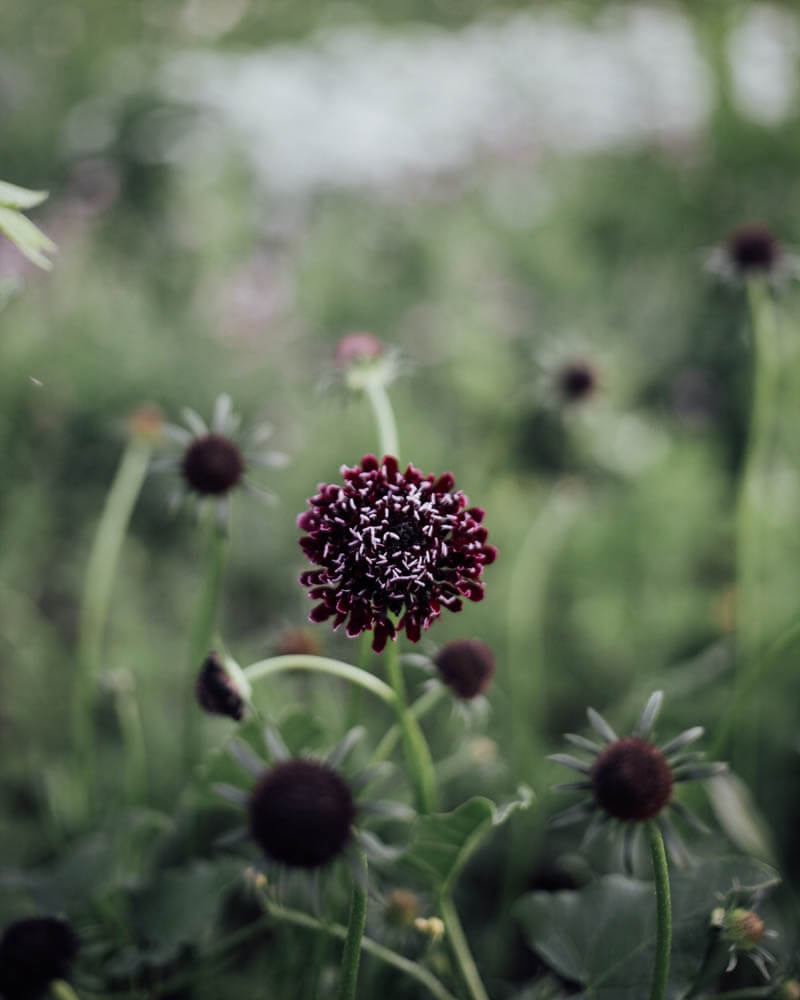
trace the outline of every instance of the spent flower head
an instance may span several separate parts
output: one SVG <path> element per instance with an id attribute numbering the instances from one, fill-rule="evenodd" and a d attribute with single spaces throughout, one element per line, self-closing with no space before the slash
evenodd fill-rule
<path id="1" fill-rule="evenodd" d="M 558 786 L 559 790 L 578 790 L 590 792 L 590 798 L 554 816 L 550 825 L 560 826 L 586 819 L 590 821 L 583 843 L 588 844 L 607 823 L 613 821 L 624 828 L 623 855 L 626 868 L 632 869 L 636 833 L 643 822 L 655 821 L 663 833 L 668 851 L 678 865 L 686 864 L 686 849 L 666 814 L 669 808 L 698 829 L 705 829 L 702 823 L 672 795 L 676 784 L 710 777 L 727 769 L 725 764 L 703 762 L 703 753 L 685 749 L 703 735 L 702 727 L 692 727 L 660 746 L 652 742 L 652 733 L 663 699 L 662 692 L 655 692 L 649 699 L 631 736 L 620 739 L 602 716 L 593 709 L 588 709 L 589 722 L 602 742 L 567 733 L 565 738 L 574 746 L 589 755 L 588 760 L 565 754 L 554 754 L 549 758 L 582 774 L 581 780 Z"/>
<path id="2" fill-rule="evenodd" d="M 185 408 L 182 412 L 186 427 L 165 423 L 162 429 L 163 436 L 180 449 L 177 453 L 154 461 L 153 468 L 172 469 L 180 474 L 180 482 L 170 502 L 175 507 L 188 497 L 199 504 L 214 504 L 218 525 L 223 532 L 227 526 L 230 496 L 239 487 L 273 500 L 272 494 L 252 483 L 247 474 L 252 467 L 280 467 L 286 464 L 286 456 L 281 453 L 265 450 L 264 446 L 272 432 L 272 426 L 264 423 L 255 426 L 239 440 L 240 417 L 233 411 L 231 397 L 224 393 L 217 398 L 210 427 L 193 409 Z"/>
<path id="3" fill-rule="evenodd" d="M 0 995 L 6 1000 L 38 1000 L 46 995 L 53 980 L 66 979 L 78 951 L 78 939 L 69 925 L 63 920 L 53 917 L 35 917 L 20 920 L 6 927 L 0 940 Z"/>
<path id="4" fill-rule="evenodd" d="M 350 638 L 372 629 L 374 650 L 380 652 L 399 629 L 414 643 L 444 609 L 460 611 L 464 597 L 477 602 L 485 596 L 481 579 L 484 566 L 494 562 L 497 550 L 486 544 L 487 532 L 482 525 L 484 511 L 470 506 L 464 492 L 455 490 L 452 475 L 425 476 L 411 465 L 402 473 L 395 458 L 367 455 L 357 467 L 341 466 L 342 484 L 320 484 L 317 494 L 308 501 L 310 509 L 298 517 L 298 527 L 306 533 L 299 541 L 309 561 L 322 568 L 302 573 L 300 581 L 318 603 L 309 616 L 311 621 L 322 622 L 332 617 L 334 630 L 345 624 Z"/>
<path id="5" fill-rule="evenodd" d="M 731 233 L 724 244 L 713 249 L 707 256 L 707 270 L 728 282 L 742 282 L 752 278 L 760 278 L 774 285 L 779 285 L 793 278 L 800 277 L 800 260 L 795 254 L 788 252 L 769 228 L 759 223 L 750 223 L 739 226 Z"/>

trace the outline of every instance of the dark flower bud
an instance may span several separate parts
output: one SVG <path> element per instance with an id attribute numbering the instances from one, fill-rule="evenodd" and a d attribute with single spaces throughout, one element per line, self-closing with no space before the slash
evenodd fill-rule
<path id="1" fill-rule="evenodd" d="M 771 271 L 782 253 L 779 242 L 769 229 L 759 224 L 747 224 L 736 229 L 728 238 L 727 249 L 731 261 L 740 274 L 744 276 L 761 272 L 765 273 Z"/>
<path id="2" fill-rule="evenodd" d="M 227 493 L 239 483 L 245 472 L 245 463 L 241 452 L 236 444 L 226 436 L 215 433 L 210 433 L 193 440 L 184 453 L 181 466 L 182 474 L 188 485 L 194 492 L 203 496 L 219 496 Z"/>
<path id="3" fill-rule="evenodd" d="M 471 700 L 485 691 L 489 684 L 495 671 L 495 663 L 493 655 L 488 646 L 479 640 L 457 640 L 445 645 L 434 657 L 434 661 L 443 682 L 455 692 L 462 699 Z"/>
<path id="4" fill-rule="evenodd" d="M 645 821 L 653 818 L 670 802 L 673 784 L 673 773 L 662 752 L 656 747 L 641 738 L 633 737 L 612 742 L 597 757 L 591 769 L 591 784 L 597 803 L 610 815 L 622 821 Z"/>
<path id="5" fill-rule="evenodd" d="M 45 996 L 51 981 L 68 977 L 71 965 L 78 951 L 78 940 L 69 925 L 61 919 L 50 917 L 37 917 L 17 921 L 6 928 L 0 940 L 0 995 L 6 1000 L 39 1000 Z"/>
<path id="6" fill-rule="evenodd" d="M 196 693 L 200 706 L 211 714 L 227 716 L 240 722 L 244 713 L 245 704 L 243 699 L 223 665 L 217 653 L 212 651 L 205 659 L 196 682 Z"/>
<path id="7" fill-rule="evenodd" d="M 585 400 L 593 394 L 597 386 L 597 376 L 595 370 L 587 361 L 571 361 L 563 366 L 557 374 L 558 391 L 565 402 L 579 402 Z"/>
<path id="8" fill-rule="evenodd" d="M 262 777 L 251 794 L 248 810 L 251 835 L 267 856 L 290 867 L 313 868 L 324 866 L 341 854 L 351 837 L 351 827 L 356 815 L 356 807 L 350 787 L 336 771 L 323 763 L 296 758 L 277 764 Z"/>

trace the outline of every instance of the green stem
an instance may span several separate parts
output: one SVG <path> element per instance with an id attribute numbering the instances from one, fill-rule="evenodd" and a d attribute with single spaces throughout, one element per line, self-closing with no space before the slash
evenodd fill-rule
<path id="1" fill-rule="evenodd" d="M 367 380 L 364 385 L 364 390 L 372 407 L 377 424 L 380 449 L 382 456 L 389 455 L 399 458 L 399 443 L 396 423 L 390 401 L 384 385 L 378 381 Z"/>
<path id="2" fill-rule="evenodd" d="M 411 705 L 408 710 L 413 719 L 417 722 L 436 706 L 445 694 L 447 690 L 443 684 L 437 684 L 430 688 Z M 373 764 L 385 760 L 390 756 L 401 737 L 402 733 L 400 726 L 396 722 L 388 730 L 377 746 L 369 762 Z"/>
<path id="3" fill-rule="evenodd" d="M 210 649 L 217 629 L 227 538 L 219 529 L 214 518 L 211 518 L 209 544 L 206 566 L 206 573 L 196 610 L 190 637 L 188 670 L 189 674 L 185 687 L 187 702 L 185 721 L 185 757 L 187 766 L 191 766 L 196 757 L 196 747 L 200 715 L 194 703 L 194 679 Z"/>
<path id="4" fill-rule="evenodd" d="M 367 937 L 361 939 L 361 949 L 397 969 L 424 986 L 435 1000 L 458 1000 L 455 996 L 446 989 L 442 983 L 423 966 L 404 957 Z M 324 923 L 302 912 L 283 907 L 273 902 L 262 893 L 261 898 L 262 904 L 270 915 L 276 919 L 345 940 L 348 932 L 344 925 L 333 923 Z"/>
<path id="5" fill-rule="evenodd" d="M 362 939 L 366 919 L 367 901 L 367 864 L 365 854 L 359 850 L 358 855 L 359 873 L 353 880 L 347 930 L 343 949 L 338 1000 L 355 1000 Z"/>
<path id="6" fill-rule="evenodd" d="M 671 949 L 671 910 L 669 876 L 667 861 L 662 834 L 654 820 L 647 823 L 647 829 L 655 884 L 657 915 L 657 927 L 656 950 L 650 1000 L 665 1000 L 669 970 Z"/>
<path id="7" fill-rule="evenodd" d="M 57 1000 L 79 1000 L 78 996 L 69 984 L 63 980 L 53 980 L 50 985 L 50 991 L 53 997 L 57 998 Z"/>
<path id="8" fill-rule="evenodd" d="M 425 738 L 415 718 L 409 710 L 407 705 L 405 685 L 398 654 L 397 642 L 390 641 L 386 650 L 387 673 L 395 698 L 395 707 L 398 724 L 402 734 L 405 757 L 410 779 L 414 793 L 415 807 L 421 815 L 432 813 L 436 806 L 436 786 L 433 764 Z"/>
<path id="9" fill-rule="evenodd" d="M 128 802 L 134 804 L 146 798 L 147 780 L 147 757 L 141 717 L 136 688 L 136 676 L 125 672 L 116 683 L 114 689 L 114 703 L 125 749 L 124 768 L 124 782 Z"/>
<path id="10" fill-rule="evenodd" d="M 73 742 L 81 764 L 91 777 L 92 772 L 95 736 L 92 721 L 92 698 L 93 686 L 101 665 L 103 643 L 112 589 L 122 547 L 134 507 L 146 475 L 152 446 L 144 436 L 134 435 L 128 442 L 107 496 L 90 551 L 80 609 L 77 665 L 72 694 L 72 728 Z"/>
<path id="11" fill-rule="evenodd" d="M 452 952 L 468 990 L 471 1000 L 488 1000 L 488 996 L 473 958 L 456 909 L 449 894 L 444 893 L 439 900 L 439 908 L 446 931 L 446 936 Z"/>
<path id="12" fill-rule="evenodd" d="M 375 676 L 352 665 L 331 658 L 300 654 L 290 654 L 258 661 L 245 668 L 243 672 L 248 681 L 252 683 L 287 670 L 304 670 L 315 671 L 337 677 L 366 689 L 389 705 L 394 707 L 396 699 L 393 689 Z"/>
<path id="13" fill-rule="evenodd" d="M 763 638 L 764 584 L 763 563 L 763 534 L 769 453 L 775 414 L 775 401 L 777 330 L 775 313 L 769 290 L 761 279 L 751 279 L 747 286 L 753 338 L 753 386 L 750 420 L 736 511 L 737 557 L 737 656 L 733 703 L 737 714 L 732 721 L 738 721 L 738 713 L 745 708 L 743 690 L 752 686 L 751 677 L 760 673 Z M 751 696 L 749 703 L 751 710 L 755 704 Z"/>
<path id="14" fill-rule="evenodd" d="M 347 730 L 351 729 L 359 723 L 361 717 L 363 689 L 355 684 L 351 689 L 347 710 Z M 372 652 L 371 648 L 372 636 L 371 632 L 367 631 L 362 634 L 359 644 L 359 652 L 357 660 L 357 667 L 366 673 L 371 660 Z"/>

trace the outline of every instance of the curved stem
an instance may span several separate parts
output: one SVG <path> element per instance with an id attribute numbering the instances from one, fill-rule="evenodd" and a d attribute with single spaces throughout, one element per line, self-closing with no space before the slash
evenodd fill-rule
<path id="1" fill-rule="evenodd" d="M 358 855 L 359 872 L 353 879 L 349 916 L 343 952 L 338 1000 L 355 1000 L 362 939 L 366 919 L 367 901 L 367 864 L 365 854 L 359 850 Z"/>
<path id="2" fill-rule="evenodd" d="M 436 684 L 419 697 L 408 709 L 409 713 L 417 722 L 438 704 L 446 692 L 446 688 L 441 684 Z M 390 756 L 402 735 L 401 729 L 398 723 L 394 723 L 388 730 L 377 746 L 370 760 L 371 765 L 385 760 Z"/>
<path id="3" fill-rule="evenodd" d="M 449 894 L 443 894 L 439 900 L 439 908 L 446 931 L 446 936 L 452 952 L 468 990 L 471 1000 L 489 1000 L 488 996 L 471 953 L 456 909 Z"/>
<path id="4" fill-rule="evenodd" d="M 100 668 L 108 611 L 120 554 L 133 510 L 145 478 L 152 448 L 146 437 L 134 435 L 128 442 L 107 496 L 90 551 L 80 609 L 77 665 L 72 694 L 72 729 L 73 741 L 82 766 L 91 776 L 94 742 L 91 709 L 93 683 Z"/>
<path id="5" fill-rule="evenodd" d="M 65 980 L 54 980 L 50 985 L 50 991 L 53 997 L 57 998 L 57 1000 L 79 1000 L 78 996 L 71 986 Z"/>
<path id="6" fill-rule="evenodd" d="M 377 424 L 381 456 L 389 455 L 399 458 L 399 443 L 396 423 L 390 401 L 384 385 L 378 381 L 367 380 L 364 385 L 364 390 L 371 405 Z"/>
<path id="7" fill-rule="evenodd" d="M 397 649 L 397 642 L 390 641 L 386 650 L 388 677 L 395 695 L 395 707 L 399 727 L 402 734 L 405 758 L 414 794 L 415 807 L 421 815 L 432 813 L 435 809 L 436 788 L 433 764 L 425 738 L 417 722 L 407 707 L 405 685 Z"/>
<path id="8" fill-rule="evenodd" d="M 655 884 L 657 915 L 657 931 L 655 959 L 650 1000 L 665 1000 L 671 953 L 671 910 L 669 877 L 667 861 L 662 834 L 655 822 L 651 821 L 647 823 L 647 829 Z"/>
<path id="9" fill-rule="evenodd" d="M 242 670 L 245 676 L 251 683 L 287 670 L 304 670 L 315 671 L 337 677 L 362 687 L 381 699 L 387 704 L 394 707 L 396 700 L 394 690 L 376 676 L 349 664 L 331 658 L 300 654 L 278 656 L 255 662 Z"/>

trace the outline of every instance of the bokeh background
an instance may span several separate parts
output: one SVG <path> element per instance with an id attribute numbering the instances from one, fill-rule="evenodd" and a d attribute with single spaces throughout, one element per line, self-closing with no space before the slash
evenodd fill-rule
<path id="1" fill-rule="evenodd" d="M 242 664 L 277 651 L 284 631 L 304 625 L 310 604 L 295 579 L 303 567 L 294 520 L 315 487 L 379 446 L 367 402 L 344 392 L 332 358 L 339 338 L 363 329 L 398 349 L 404 373 L 390 389 L 400 428 L 400 458 L 430 473 L 449 470 L 485 516 L 499 562 L 486 571 L 487 599 L 439 622 L 422 640 L 426 652 L 451 638 L 480 636 L 497 652 L 498 668 L 486 741 L 452 786 L 452 800 L 529 781 L 544 791 L 555 772 L 540 760 L 593 704 L 624 728 L 655 686 L 667 691 L 664 732 L 702 722 L 712 735 L 732 692 L 735 579 L 734 510 L 748 417 L 751 370 L 745 295 L 706 272 L 707 255 L 740 222 L 763 221 L 791 251 L 800 227 L 800 22 L 792 5 L 415 2 L 323 3 L 256 0 L 144 0 L 140 2 L 5 0 L 0 11 L 0 178 L 52 193 L 32 217 L 60 246 L 51 273 L 36 272 L 5 240 L 0 245 L 0 275 L 11 294 L 0 316 L 0 752 L 3 855 L 22 866 L 43 860 L 70 828 L 62 778 L 69 765 L 66 711 L 74 662 L 78 603 L 92 534 L 125 441 L 126 417 L 151 402 L 173 421 L 185 404 L 208 416 L 218 393 L 228 391 L 247 420 L 267 419 L 291 464 L 258 477 L 279 499 L 272 507 L 236 498 L 222 631 Z M 169 477 L 153 475 L 137 505 L 113 597 L 107 664 L 110 676 L 134 676 L 151 762 L 150 806 L 168 809 L 185 779 L 171 724 L 185 703 L 187 629 L 202 577 L 204 541 L 191 516 L 168 513 Z M 779 295 L 784 368 L 764 522 L 766 635 L 778 635 L 798 611 L 798 298 L 788 286 Z M 790 649 L 765 681 L 751 722 L 743 724 L 737 770 L 751 782 L 783 872 L 797 878 L 799 678 Z M 592 365 L 598 386 L 589 399 L 566 404 L 557 387 L 560 366 L 575 359 Z M 103 752 L 111 798 L 120 751 L 112 714 Z M 314 634 L 330 654 L 353 659 L 354 644 L 319 627 Z M 492 897 L 492 854 L 472 874 L 483 904 Z M 447 718 L 440 739 L 470 750 L 462 722 Z M 534 884 L 547 846 L 521 867 L 521 888 Z M 220 742 L 227 723 L 210 722 L 208 740 Z"/>

